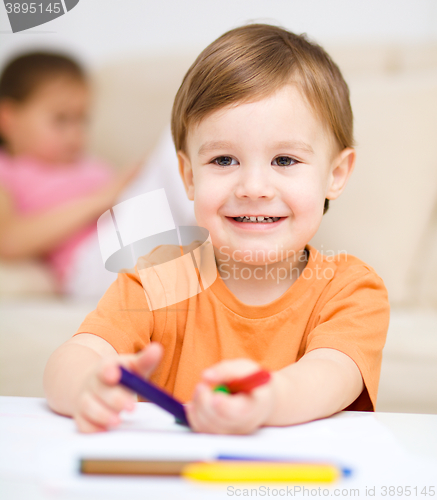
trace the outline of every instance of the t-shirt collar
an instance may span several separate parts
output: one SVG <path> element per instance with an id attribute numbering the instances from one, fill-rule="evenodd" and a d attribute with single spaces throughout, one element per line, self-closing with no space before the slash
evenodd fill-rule
<path id="1" fill-rule="evenodd" d="M 257 319 L 265 318 L 276 314 L 290 307 L 294 309 L 299 307 L 302 301 L 306 300 L 309 292 L 315 287 L 320 288 L 324 288 L 328 282 L 332 279 L 335 273 L 336 265 L 333 261 L 327 261 L 319 251 L 308 243 L 305 247 L 308 257 L 307 264 L 297 280 L 278 298 L 266 304 L 260 305 L 253 305 L 247 304 L 238 299 L 228 288 L 217 270 L 217 278 L 210 288 L 212 292 L 220 302 L 236 314 L 246 318 Z"/>

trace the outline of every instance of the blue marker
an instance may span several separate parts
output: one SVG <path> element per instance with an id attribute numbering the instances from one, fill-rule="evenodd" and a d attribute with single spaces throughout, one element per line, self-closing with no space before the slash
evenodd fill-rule
<path id="1" fill-rule="evenodd" d="M 293 462 L 300 463 L 320 463 L 317 461 L 302 459 L 296 459 L 273 457 L 264 457 L 244 455 L 220 454 L 216 458 L 217 460 L 232 461 L 250 461 L 273 462 L 285 462 L 289 463 Z M 346 468 L 340 468 L 342 473 L 343 477 L 349 477 L 352 473 L 352 469 Z"/>
<path id="2" fill-rule="evenodd" d="M 121 366 L 120 365 L 121 375 L 120 383 L 129 389 L 146 398 L 168 412 L 175 416 L 177 422 L 183 425 L 189 426 L 184 406 L 169 394 L 150 382 L 143 379 Z"/>

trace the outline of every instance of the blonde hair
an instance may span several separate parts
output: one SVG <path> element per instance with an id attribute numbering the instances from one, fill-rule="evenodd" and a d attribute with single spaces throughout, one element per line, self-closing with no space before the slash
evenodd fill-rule
<path id="1" fill-rule="evenodd" d="M 250 24 L 230 30 L 222 35 L 203 50 L 188 70 L 176 95 L 173 106 L 171 120 L 171 129 L 176 151 L 186 151 L 186 141 L 189 127 L 198 123 L 209 114 L 223 107 L 239 102 L 255 101 L 270 95 L 287 83 L 296 83 L 317 115 L 332 133 L 340 150 L 353 145 L 353 116 L 349 99 L 349 89 L 338 67 L 322 47 L 308 40 L 306 35 L 297 35 L 280 27 L 266 24 Z M 329 200 L 325 200 L 325 214 Z"/>

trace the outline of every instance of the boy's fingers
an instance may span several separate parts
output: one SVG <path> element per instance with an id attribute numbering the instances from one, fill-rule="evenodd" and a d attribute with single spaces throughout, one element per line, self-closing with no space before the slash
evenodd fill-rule
<path id="1" fill-rule="evenodd" d="M 156 342 L 152 342 L 149 346 L 129 361 L 130 366 L 133 370 L 144 378 L 148 378 L 158 365 L 162 357 L 163 351 L 162 345 Z"/>
<path id="2" fill-rule="evenodd" d="M 256 427 L 253 426 L 253 416 L 250 414 L 253 412 L 253 408 L 248 408 L 248 401 L 243 399 L 243 397 L 233 396 L 225 400 L 225 396 L 220 394 L 212 400 L 212 406 L 218 419 L 224 422 L 222 433 L 231 434 L 244 434 L 251 433 Z"/>
<path id="3" fill-rule="evenodd" d="M 226 396 L 222 394 L 218 394 L 211 403 L 212 408 L 214 412 L 226 421 L 244 420 L 250 415 L 253 410 L 253 406 L 246 395 L 237 394 L 229 397 L 225 400 Z"/>
<path id="4" fill-rule="evenodd" d="M 229 396 L 219 393 L 212 393 L 205 385 L 205 389 L 199 391 L 196 402 L 193 404 L 198 411 L 197 415 L 199 422 L 204 425 L 208 426 L 207 432 L 230 434 L 246 434 L 255 430 L 253 415 L 254 408 L 252 400 L 246 395 L 239 395 Z"/>
<path id="5" fill-rule="evenodd" d="M 97 372 L 97 379 L 105 385 L 114 386 L 118 383 L 121 377 L 121 373 L 116 361 L 112 360 L 106 360 L 102 362 L 102 363 Z"/>
<path id="6" fill-rule="evenodd" d="M 260 368 L 258 364 L 251 360 L 245 359 L 237 359 L 233 360 L 227 360 L 220 362 L 204 371 L 202 375 L 204 380 L 213 383 L 227 382 L 236 378 L 239 378 L 247 376 L 259 370 Z"/>
<path id="7" fill-rule="evenodd" d="M 150 375 L 159 363 L 162 356 L 163 348 L 158 342 L 152 342 L 149 346 L 139 353 L 135 355 L 125 355 L 116 360 L 112 359 L 103 360 L 97 372 L 97 377 L 99 381 L 108 386 L 116 386 L 119 382 L 122 375 L 118 365 L 122 365 L 129 369 L 133 369 L 139 374 L 145 377 Z"/>
<path id="8" fill-rule="evenodd" d="M 210 419 L 195 406 L 193 405 L 190 410 L 187 411 L 187 417 L 190 424 L 191 428 L 197 432 L 212 433 L 223 433 L 221 427 L 214 419 Z"/>
<path id="9" fill-rule="evenodd" d="M 136 399 L 133 393 L 123 387 L 109 387 L 101 383 L 96 389 L 93 395 L 112 411 L 114 411 L 118 413 L 124 410 L 127 411 L 132 411 L 134 408 Z"/>
<path id="10" fill-rule="evenodd" d="M 196 387 L 194 392 L 192 401 L 187 405 L 186 410 L 188 419 L 192 428 L 198 432 L 210 432 L 210 427 L 212 423 L 205 422 L 203 403 L 201 400 L 201 395 L 203 390 L 207 389 L 203 384 L 199 383 Z"/>
<path id="11" fill-rule="evenodd" d="M 210 410 L 215 416 L 216 420 L 222 422 L 228 433 L 230 432 L 234 433 L 236 428 L 240 427 L 246 423 L 250 414 L 253 410 L 253 408 L 249 406 L 248 402 L 245 396 L 235 395 L 237 396 L 227 396 L 223 394 L 214 394 L 214 395 L 210 403 Z"/>
<path id="12" fill-rule="evenodd" d="M 194 407 L 192 403 L 188 403 L 186 406 L 186 411 L 187 419 L 189 423 L 191 428 L 197 432 L 202 432 L 202 428 L 198 420 L 197 412 Z"/>
<path id="13" fill-rule="evenodd" d="M 96 425 L 80 415 L 76 415 L 74 418 L 77 427 L 80 433 L 89 433 L 102 432 L 106 431 L 106 428 L 101 426 Z"/>
<path id="14" fill-rule="evenodd" d="M 201 383 L 196 387 L 196 391 L 192 402 L 193 410 L 197 418 L 197 421 L 204 432 L 212 432 L 217 433 L 226 432 L 225 430 L 229 422 L 216 412 L 212 403 L 216 397 L 226 399 L 226 397 L 222 394 L 213 394 L 208 386 Z"/>
<path id="15" fill-rule="evenodd" d="M 120 422 L 120 418 L 118 414 L 108 408 L 108 407 L 98 400 L 92 395 L 88 393 L 82 398 L 80 415 L 95 425 L 103 427 L 114 426 L 118 425 Z"/>

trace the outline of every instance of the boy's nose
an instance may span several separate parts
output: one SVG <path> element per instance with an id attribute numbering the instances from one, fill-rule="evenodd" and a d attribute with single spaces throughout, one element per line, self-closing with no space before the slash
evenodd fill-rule
<path id="1" fill-rule="evenodd" d="M 267 172 L 263 169 L 259 167 L 250 167 L 245 169 L 240 170 L 237 184 L 234 191 L 236 196 L 240 198 L 248 198 L 252 199 L 265 198 L 269 199 L 274 197 L 276 191 Z"/>

